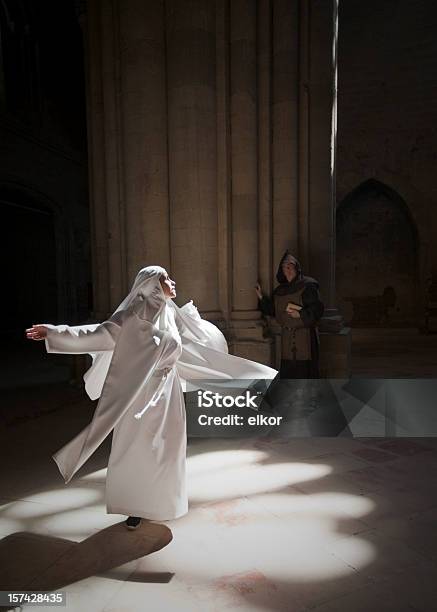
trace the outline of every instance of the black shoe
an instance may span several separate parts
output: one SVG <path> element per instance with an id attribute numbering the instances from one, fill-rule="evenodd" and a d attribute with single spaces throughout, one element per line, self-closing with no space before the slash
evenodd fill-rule
<path id="1" fill-rule="evenodd" d="M 130 530 L 134 530 L 138 528 L 141 523 L 141 517 L 129 516 L 127 520 L 125 522 L 126 527 Z"/>

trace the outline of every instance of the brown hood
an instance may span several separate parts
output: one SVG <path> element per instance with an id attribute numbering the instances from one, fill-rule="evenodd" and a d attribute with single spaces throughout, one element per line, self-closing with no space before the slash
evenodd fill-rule
<path id="1" fill-rule="evenodd" d="M 302 267 L 298 259 L 295 257 L 287 250 L 282 257 L 278 267 L 276 277 L 279 284 L 273 292 L 279 295 L 284 295 L 298 290 L 308 284 L 315 284 L 318 290 L 319 286 L 317 280 L 311 277 L 303 275 Z M 288 282 L 282 270 L 282 263 L 287 255 L 291 256 L 296 267 L 297 275 L 291 282 Z"/>
<path id="2" fill-rule="evenodd" d="M 282 270 L 282 266 L 283 262 L 287 256 L 290 256 L 292 259 L 297 271 L 297 275 L 291 282 L 293 283 L 301 279 L 302 275 L 302 270 L 300 262 L 287 250 L 282 257 L 280 262 L 278 268 L 276 276 L 278 283 L 282 284 L 285 283 L 289 284 Z"/>

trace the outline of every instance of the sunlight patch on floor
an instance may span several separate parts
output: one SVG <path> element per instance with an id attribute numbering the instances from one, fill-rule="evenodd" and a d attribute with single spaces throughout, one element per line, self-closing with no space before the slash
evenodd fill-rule
<path id="1" fill-rule="evenodd" d="M 331 473 L 333 469 L 327 464 L 310 464 L 295 462 L 282 462 L 264 465 L 260 462 L 265 458 L 265 454 L 261 452 L 248 450 L 228 450 L 191 457 L 187 461 L 189 499 L 209 501 L 232 497 L 237 497 L 276 490 L 305 481 L 321 478 Z"/>

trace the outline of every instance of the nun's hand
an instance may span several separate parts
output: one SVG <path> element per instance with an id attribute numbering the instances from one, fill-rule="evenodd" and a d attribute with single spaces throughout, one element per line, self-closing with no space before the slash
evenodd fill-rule
<path id="1" fill-rule="evenodd" d="M 258 283 L 254 286 L 256 293 L 259 299 L 261 300 L 263 296 L 260 284 Z"/>
<path id="2" fill-rule="evenodd" d="M 42 325 L 34 325 L 30 328 L 26 329 L 26 337 L 29 339 L 33 340 L 37 340 L 37 341 L 45 339 L 47 335 L 47 327 L 46 327 Z"/>

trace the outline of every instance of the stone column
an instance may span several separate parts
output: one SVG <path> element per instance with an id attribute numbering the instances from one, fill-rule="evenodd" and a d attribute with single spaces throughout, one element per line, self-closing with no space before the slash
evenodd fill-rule
<path id="1" fill-rule="evenodd" d="M 299 0 L 299 68 L 298 91 L 299 98 L 298 102 L 299 112 L 298 141 L 299 170 L 298 213 L 299 234 L 298 239 L 299 247 L 298 252 L 303 269 L 310 273 L 309 236 L 309 96 L 310 60 L 309 3 L 305 0 Z"/>
<path id="2" fill-rule="evenodd" d="M 95 318 L 102 319 L 117 306 L 128 290 L 140 267 L 155 263 L 168 266 L 170 262 L 168 187 L 167 122 L 164 1 L 158 0 L 144 3 L 139 0 L 116 1 L 89 0 L 86 24 L 87 92 L 93 275 Z"/>
<path id="3" fill-rule="evenodd" d="M 336 162 L 337 110 L 337 58 L 338 36 L 338 0 L 325 0 L 311 3 L 307 10 L 309 51 L 308 116 L 308 213 L 308 250 L 310 257 L 310 274 L 315 276 L 320 284 L 320 293 L 325 305 L 325 314 L 320 324 L 321 338 L 321 374 L 325 376 L 348 376 L 350 365 L 350 328 L 343 328 L 343 320 L 335 305 L 335 258 Z"/>
<path id="4" fill-rule="evenodd" d="M 91 246 L 93 285 L 93 315 L 98 321 L 105 318 L 110 308 L 107 231 L 105 171 L 103 121 L 103 100 L 102 77 L 100 4 L 98 0 L 89 1 L 86 17 L 82 16 L 82 26 L 84 34 L 87 105 L 89 181 L 90 203 Z"/>
<path id="5" fill-rule="evenodd" d="M 208 0 L 167 0 L 168 88 L 169 166 L 169 178 L 171 222 L 171 244 L 172 272 L 178 285 L 179 302 L 193 297 L 204 315 L 210 318 L 221 317 L 218 284 L 217 176 L 216 105 L 216 42 L 215 3 Z"/>
<path id="6" fill-rule="evenodd" d="M 229 0 L 216 0 L 216 86 L 217 172 L 217 209 L 218 231 L 218 282 L 220 309 L 224 321 L 229 322 L 231 309 L 232 275 L 232 265 L 231 208 L 231 175 L 230 152 L 230 119 L 229 108 L 230 104 L 229 85 Z"/>
<path id="7" fill-rule="evenodd" d="M 278 264 L 287 247 L 298 256 L 298 238 L 299 234 L 298 215 L 298 92 L 299 23 L 298 16 L 298 0 L 274 0 L 273 5 L 273 63 L 272 67 L 273 81 L 272 98 L 273 128 L 272 150 L 273 170 L 272 178 L 273 186 L 273 277 L 275 277 Z"/>
<path id="8" fill-rule="evenodd" d="M 310 38 L 309 125 L 309 142 L 310 148 L 309 167 L 310 251 L 311 255 L 310 260 L 311 272 L 318 278 L 327 308 L 334 307 L 335 233 L 335 166 L 336 124 L 336 74 L 337 20 L 336 16 L 337 0 L 325 0 L 321 2 L 312 2 L 310 8 Z"/>
<path id="9" fill-rule="evenodd" d="M 272 98 L 272 77 L 271 73 L 272 59 L 272 0 L 259 0 L 258 5 L 258 152 L 258 198 L 259 202 L 258 215 L 258 237 L 259 281 L 264 291 L 269 294 L 272 290 L 272 235 L 272 195 L 273 191 L 272 178 L 272 114 L 271 110 Z"/>
<path id="10" fill-rule="evenodd" d="M 231 194 L 232 262 L 231 326 L 232 332 L 231 348 L 234 353 L 243 356 L 251 355 L 260 361 L 269 360 L 262 337 L 261 315 L 257 308 L 257 299 L 254 289 L 258 276 L 258 151 L 257 134 L 258 130 L 257 115 L 257 4 L 250 0 L 235 0 L 230 5 L 230 98 L 232 190 Z"/>
<path id="11" fill-rule="evenodd" d="M 264 293 L 271 294 L 273 287 L 273 242 L 272 238 L 273 228 L 273 212 L 272 197 L 273 193 L 272 170 L 272 96 L 272 71 L 273 15 L 273 8 L 274 2 L 270 0 L 258 0 L 257 29 L 258 42 L 257 49 L 258 76 L 257 83 L 258 107 L 258 279 Z M 267 363 L 274 364 L 277 351 L 275 349 L 275 339 L 266 335 L 264 355 Z"/>
<path id="12" fill-rule="evenodd" d="M 120 49 L 118 15 L 118 3 L 114 0 L 109 0 L 101 3 L 101 31 L 102 53 L 101 73 L 102 77 L 102 95 L 104 112 L 103 119 L 105 174 L 105 203 L 106 207 L 108 272 L 109 280 L 109 308 L 111 312 L 116 308 L 128 290 L 128 281 L 126 275 L 124 201 L 122 189 L 123 171 L 121 155 L 120 108 Z"/>
<path id="13" fill-rule="evenodd" d="M 125 243 L 127 275 L 129 286 L 141 266 L 159 264 L 171 270 L 168 177 L 166 64 L 165 9 L 163 0 L 124 0 L 118 3 L 119 11 L 121 114 L 123 182 L 121 191 L 123 200 L 126 235 Z"/>
<path id="14" fill-rule="evenodd" d="M 233 272 L 232 295 L 232 318 L 237 319 L 250 319 L 256 317 L 256 299 L 254 288 L 257 279 L 258 263 L 258 199 L 257 184 L 258 180 L 257 153 L 257 105 L 256 44 L 256 3 L 250 0 L 235 0 L 231 3 L 230 22 L 230 42 L 231 48 L 230 85 L 232 193 L 232 252 L 233 256 L 232 267 Z"/>

